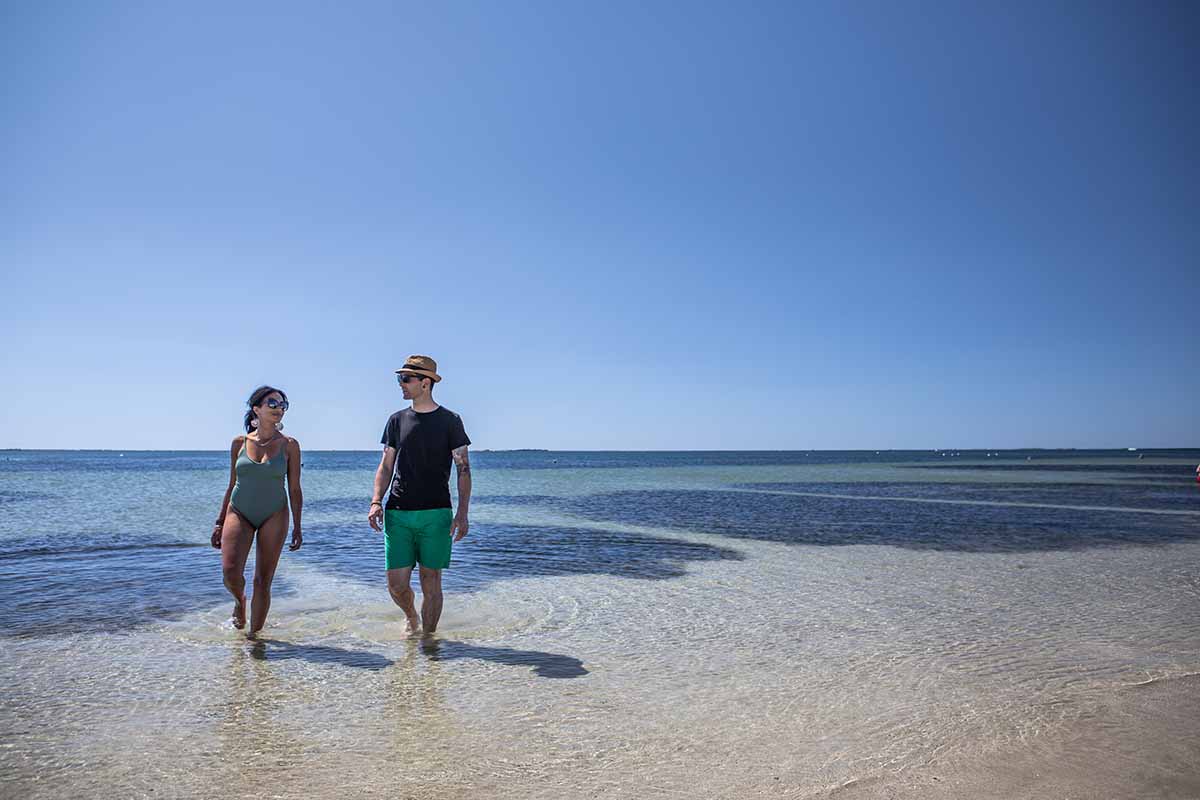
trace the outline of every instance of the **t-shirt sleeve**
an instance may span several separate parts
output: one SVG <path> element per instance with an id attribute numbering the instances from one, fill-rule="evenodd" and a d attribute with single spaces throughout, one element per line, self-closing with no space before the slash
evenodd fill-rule
<path id="1" fill-rule="evenodd" d="M 451 421 L 449 428 L 450 449 L 453 450 L 463 446 L 471 445 L 471 441 L 466 433 L 461 417 L 455 415 Z"/>
<path id="2" fill-rule="evenodd" d="M 397 421 L 394 416 L 388 420 L 381 438 L 381 444 L 394 448 L 398 448 L 398 432 L 396 423 Z"/>

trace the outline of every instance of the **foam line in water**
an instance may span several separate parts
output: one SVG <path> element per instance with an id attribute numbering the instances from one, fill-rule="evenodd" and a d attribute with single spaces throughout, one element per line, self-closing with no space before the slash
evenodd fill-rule
<path id="1" fill-rule="evenodd" d="M 1142 687 L 1154 685 L 1170 681 L 1176 681 L 1194 679 L 1200 676 L 1200 672 L 1188 671 L 1183 673 L 1173 674 L 1166 674 L 1155 676 L 1151 676 L 1144 680 L 1131 683 L 1124 683 L 1123 686 L 1130 687 Z"/>
<path id="2" fill-rule="evenodd" d="M 591 519 L 554 511 L 537 510 L 526 508 L 513 512 L 499 506 L 492 506 L 483 511 L 474 519 L 493 524 L 541 525 L 650 536 L 694 543 L 709 543 L 713 535 L 702 531 L 684 528 L 639 525 L 633 523 Z M 733 550 L 748 549 L 749 545 L 745 542 L 729 541 L 721 545 Z M 725 491 L 724 487 L 716 487 L 711 491 Z M 845 524 L 860 524 L 849 522 Z"/>
<path id="3" fill-rule="evenodd" d="M 1098 506 L 1001 501 L 966 500 L 864 495 L 776 490 L 730 488 L 725 491 L 837 499 L 907 502 L 967 506 L 1012 507 L 1069 510 L 1151 514 L 1200 517 L 1200 511 L 1106 506 Z"/>

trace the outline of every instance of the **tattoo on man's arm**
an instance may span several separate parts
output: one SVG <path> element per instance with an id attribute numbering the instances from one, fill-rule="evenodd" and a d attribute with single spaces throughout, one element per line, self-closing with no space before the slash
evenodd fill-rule
<path id="1" fill-rule="evenodd" d="M 460 450 L 451 451 L 457 468 L 458 475 L 465 475 L 470 473 L 470 466 L 468 452 L 465 447 Z"/>

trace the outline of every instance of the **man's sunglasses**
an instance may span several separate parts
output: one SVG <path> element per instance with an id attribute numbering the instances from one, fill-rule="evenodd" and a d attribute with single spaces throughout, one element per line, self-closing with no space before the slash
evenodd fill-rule
<path id="1" fill-rule="evenodd" d="M 277 400 L 274 398 L 270 398 L 264 403 L 268 408 L 273 410 L 278 408 L 284 411 L 288 410 L 289 404 L 286 400 L 282 401 Z"/>
<path id="2" fill-rule="evenodd" d="M 396 376 L 399 384 L 406 384 L 412 381 L 419 381 L 423 379 L 422 376 L 413 375 L 409 374 L 400 374 Z"/>

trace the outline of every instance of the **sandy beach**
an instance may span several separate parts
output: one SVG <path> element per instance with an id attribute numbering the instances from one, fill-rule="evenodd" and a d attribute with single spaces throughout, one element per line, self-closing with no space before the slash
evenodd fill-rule
<path id="1" fill-rule="evenodd" d="M 1133 685 L 1116 690 L 1108 703 L 1098 703 L 1085 718 L 1029 738 L 1018 746 L 968 759 L 937 760 L 899 775 L 856 780 L 814 795 L 795 793 L 797 797 L 814 796 L 876 800 L 973 797 L 1018 800 L 1041 800 L 1048 798 L 1200 798 L 1200 770 L 1197 766 L 1200 738 L 1196 721 L 1200 716 L 1200 675 L 1189 676 Z"/>

